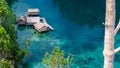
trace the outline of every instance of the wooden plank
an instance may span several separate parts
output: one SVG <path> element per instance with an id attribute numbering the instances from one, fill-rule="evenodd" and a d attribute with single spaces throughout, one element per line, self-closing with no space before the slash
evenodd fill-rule
<path id="1" fill-rule="evenodd" d="M 37 17 L 27 17 L 27 23 L 30 24 L 34 24 L 40 21 L 38 20 L 41 18 Z"/>
<path id="2" fill-rule="evenodd" d="M 43 24 L 48 27 L 52 30 L 54 30 L 54 28 L 48 24 L 45 18 L 41 18 L 39 19 L 43 19 Z"/>
<path id="3" fill-rule="evenodd" d="M 39 13 L 39 9 L 37 8 L 30 8 L 32 9 L 28 9 L 28 13 L 34 12 Z"/>

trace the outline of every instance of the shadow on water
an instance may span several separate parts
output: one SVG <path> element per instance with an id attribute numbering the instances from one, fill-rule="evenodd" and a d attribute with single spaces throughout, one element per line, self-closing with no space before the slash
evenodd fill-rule
<path id="1" fill-rule="evenodd" d="M 18 29 L 20 31 L 24 31 L 26 28 L 26 26 L 18 26 L 17 30 Z"/>
<path id="2" fill-rule="evenodd" d="M 91 51 L 91 52 L 95 51 L 98 47 L 93 43 L 87 42 L 88 43 L 84 42 L 82 44 L 81 42 L 81 47 L 85 53 L 86 52 Z"/>
<path id="3" fill-rule="evenodd" d="M 18 0 L 4 0 L 7 1 L 9 6 L 11 6 L 16 2 L 18 2 Z"/>
<path id="4" fill-rule="evenodd" d="M 48 36 L 49 34 L 49 32 L 44 32 L 40 33 L 37 31 L 35 31 L 35 35 L 36 35 L 41 38 L 44 38 Z"/>
<path id="5" fill-rule="evenodd" d="M 18 25 L 17 30 L 21 31 L 25 31 L 25 30 L 29 31 L 33 31 L 34 30 L 33 34 L 31 32 L 31 36 L 30 34 L 29 38 L 34 34 L 35 35 L 38 37 L 43 38 L 47 37 L 49 34 L 49 32 L 41 32 L 41 33 L 35 30 L 33 26 L 29 26 L 23 25 L 25 26 L 19 26 Z"/>
<path id="6" fill-rule="evenodd" d="M 33 29 L 35 28 L 31 25 L 19 25 L 21 26 L 17 26 L 17 29 L 20 31 L 28 30 Z"/>
<path id="7" fill-rule="evenodd" d="M 54 5 L 60 8 L 59 9 L 59 10 L 63 16 L 65 16 L 70 20 L 74 22 L 76 22 L 81 25 L 89 25 L 87 26 L 92 27 L 96 25 L 102 25 L 102 22 L 106 21 L 105 20 L 105 0 L 53 0 Z M 116 4 L 117 6 L 116 5 L 117 15 L 116 13 L 117 18 L 116 18 L 118 22 L 118 18 L 120 18 L 120 12 L 118 12 L 120 7 L 119 2 L 120 4 L 120 0 L 117 0 Z"/>
<path id="8" fill-rule="evenodd" d="M 70 20 L 74 22 L 76 22 L 81 25 L 89 25 L 91 27 L 95 25 L 101 25 L 102 22 L 104 22 L 105 16 L 105 0 L 53 0 L 54 4 L 59 7 L 59 9 L 62 15 L 63 15 L 69 18 L 69 20 Z"/>

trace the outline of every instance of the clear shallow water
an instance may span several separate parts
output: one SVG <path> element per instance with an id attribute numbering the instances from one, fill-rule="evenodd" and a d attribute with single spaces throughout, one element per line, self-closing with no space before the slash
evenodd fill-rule
<path id="1" fill-rule="evenodd" d="M 87 26 L 86 25 L 82 26 L 79 25 L 73 22 L 72 22 L 65 17 L 61 15 L 61 12 L 59 12 L 59 8 L 55 8 L 52 2 L 52 0 L 35 0 L 37 1 L 31 0 L 20 0 L 19 2 L 14 5 L 14 7 L 18 6 L 17 7 L 14 11 L 15 12 L 17 16 L 19 16 L 23 15 L 28 8 L 39 8 L 40 10 L 40 16 L 45 17 L 47 21 L 50 25 L 54 27 L 55 31 L 50 31 L 46 33 L 38 33 L 31 27 L 22 27 L 18 28 L 16 25 L 17 35 L 18 39 L 17 39 L 20 46 L 22 49 L 25 45 L 23 43 L 25 39 L 29 39 L 31 42 L 28 48 L 29 52 L 30 50 L 30 55 L 25 57 L 24 59 L 25 63 L 23 67 L 26 68 L 43 68 L 41 64 L 41 59 L 42 59 L 44 54 L 46 51 L 50 52 L 53 48 L 53 47 L 57 45 L 61 47 L 65 52 L 67 54 L 71 53 L 69 54 L 75 55 L 75 61 L 73 66 L 71 67 L 74 68 L 102 68 L 103 62 L 102 49 L 103 51 L 103 40 L 104 30 L 103 26 L 95 26 L 94 28 L 90 28 Z M 119 64 L 118 62 L 117 64 Z"/>

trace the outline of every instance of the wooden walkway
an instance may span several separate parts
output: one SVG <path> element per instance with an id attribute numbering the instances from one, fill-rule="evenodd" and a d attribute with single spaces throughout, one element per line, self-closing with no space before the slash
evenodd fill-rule
<path id="1" fill-rule="evenodd" d="M 50 30 L 54 30 L 54 28 L 47 23 L 45 19 L 46 18 L 39 18 L 39 22 L 38 20 L 35 21 L 38 21 L 34 24 L 33 25 L 36 30 L 40 32 L 47 31 L 50 29 Z M 37 17 L 36 19 L 38 19 Z M 43 21 L 40 21 L 41 20 Z"/>
<path id="2" fill-rule="evenodd" d="M 43 24 L 46 26 L 47 26 L 52 30 L 54 30 L 54 28 L 47 23 L 45 18 L 40 18 L 40 20 L 43 20 Z"/>
<path id="3" fill-rule="evenodd" d="M 54 28 L 47 23 L 45 18 L 41 18 L 39 15 L 39 9 L 28 9 L 28 12 L 26 13 L 27 21 L 28 26 L 29 25 L 33 25 L 36 30 L 40 32 L 42 32 L 50 30 L 54 30 Z"/>

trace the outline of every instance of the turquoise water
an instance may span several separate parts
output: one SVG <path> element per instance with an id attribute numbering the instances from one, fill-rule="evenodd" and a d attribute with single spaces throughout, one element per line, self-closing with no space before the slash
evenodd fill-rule
<path id="1" fill-rule="evenodd" d="M 25 68 L 43 68 L 41 61 L 45 52 L 50 52 L 53 48 L 55 45 L 60 46 L 62 50 L 64 50 L 66 55 L 69 54 L 75 55 L 74 56 L 75 60 L 71 68 L 102 68 L 103 66 L 103 57 L 102 53 L 103 47 L 104 31 L 104 27 L 102 24 L 98 25 L 95 25 L 95 26 L 91 28 L 90 26 L 86 25 L 80 25 L 76 22 L 75 21 L 71 21 L 67 16 L 64 16 L 58 6 L 56 8 L 52 0 L 19 0 L 19 2 L 14 5 L 14 8 L 16 9 L 13 9 L 17 16 L 19 16 L 23 15 L 28 8 L 39 8 L 40 10 L 40 15 L 41 17 L 45 17 L 47 21 L 55 30 L 56 31 L 51 31 L 44 33 L 39 33 L 35 30 L 34 30 L 32 26 L 30 27 L 22 27 L 18 28 L 17 24 L 16 26 L 17 36 L 17 40 L 21 48 L 25 47 L 24 40 L 27 39 L 31 42 L 28 48 L 30 55 L 29 56 L 25 56 L 23 66 Z M 89 19 L 88 21 L 86 20 L 85 22 L 90 24 L 91 21 Z M 119 34 L 117 38 L 117 39 L 119 43 Z M 120 64 L 118 63 L 120 62 L 116 61 L 116 65 Z M 119 57 L 119 54 L 116 56 Z M 115 67 L 117 68 L 119 66 Z M 68 8 L 63 8 L 66 9 Z M 117 43 L 116 46 L 118 45 Z M 82 24 L 82 21 L 81 22 Z"/>

